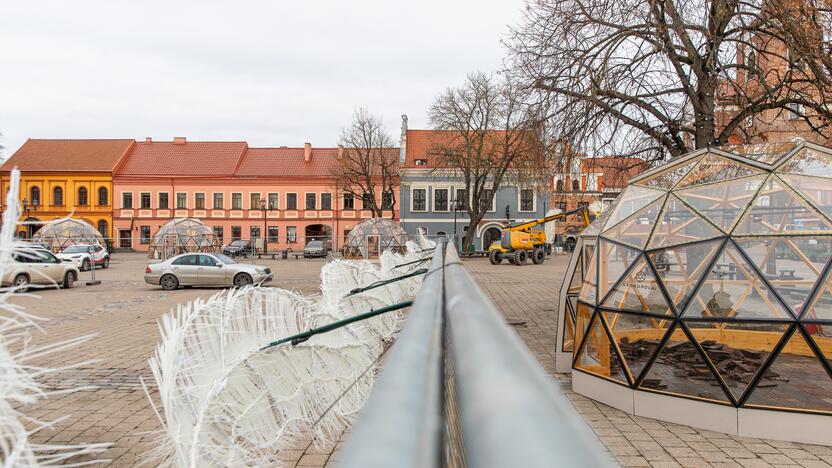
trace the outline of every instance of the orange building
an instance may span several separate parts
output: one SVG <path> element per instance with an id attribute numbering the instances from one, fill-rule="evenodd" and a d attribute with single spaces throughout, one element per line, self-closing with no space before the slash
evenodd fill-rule
<path id="1" fill-rule="evenodd" d="M 126 139 L 100 140 L 72 140 L 28 139 L 0 168 L 0 203 L 5 207 L 10 172 L 14 167 L 21 171 L 19 198 L 22 203 L 22 219 L 34 223 L 47 222 L 54 219 L 70 216 L 87 221 L 99 230 L 105 238 L 112 238 L 112 216 L 113 170 L 134 146 L 134 140 Z M 40 227 L 36 224 L 29 224 L 18 233 L 23 237 L 30 237 Z"/>

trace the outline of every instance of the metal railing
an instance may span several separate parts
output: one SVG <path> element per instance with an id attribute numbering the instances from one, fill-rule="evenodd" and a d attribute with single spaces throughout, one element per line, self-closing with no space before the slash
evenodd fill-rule
<path id="1" fill-rule="evenodd" d="M 454 248 L 445 246 L 435 250 L 431 264 L 402 332 L 393 346 L 377 383 L 346 442 L 339 466 L 362 468 L 461 466 L 484 467 L 605 466 L 610 464 L 598 442 L 519 337 L 505 322 L 503 317 L 466 272 Z"/>

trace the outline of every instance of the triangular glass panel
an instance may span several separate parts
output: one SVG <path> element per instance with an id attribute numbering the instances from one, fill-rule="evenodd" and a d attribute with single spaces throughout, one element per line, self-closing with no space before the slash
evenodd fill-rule
<path id="1" fill-rule="evenodd" d="M 778 301 L 772 292 L 735 247 L 729 242 L 725 246 L 699 290 L 695 294 L 683 315 L 688 318 L 697 317 L 706 317 L 751 319 L 788 319 L 793 318 Z"/>
<path id="2" fill-rule="evenodd" d="M 676 188 L 682 188 L 711 183 L 724 181 L 754 175 L 761 174 L 765 171 L 713 154 L 708 154 L 677 184 Z"/>
<path id="3" fill-rule="evenodd" d="M 781 165 L 777 169 L 777 173 L 789 173 L 801 175 L 827 177 L 832 177 L 832 154 L 825 152 L 809 148 L 803 148 Z"/>
<path id="4" fill-rule="evenodd" d="M 647 372 L 641 384 L 641 388 L 645 388 L 703 399 L 725 402 L 730 401 L 704 359 L 696 347 L 687 337 L 678 325 L 670 332 L 671 336 L 664 347 L 660 350 L 656 359 Z"/>
<path id="5" fill-rule="evenodd" d="M 621 362 L 615 350 L 611 340 L 601 322 L 600 316 L 595 316 L 585 338 L 575 363 L 575 368 L 629 385 Z"/>
<path id="6" fill-rule="evenodd" d="M 592 304 L 596 304 L 597 298 L 597 267 L 598 263 L 597 248 L 591 258 L 586 268 L 586 272 L 580 294 L 580 300 Z"/>
<path id="7" fill-rule="evenodd" d="M 669 195 L 655 229 L 647 247 L 649 249 L 653 249 L 715 238 L 722 235 L 720 231 L 686 205 L 674 195 Z"/>
<path id="8" fill-rule="evenodd" d="M 763 376 L 752 391 L 745 405 L 754 406 L 823 411 L 832 411 L 832 380 L 797 327 L 788 341 L 769 367 L 764 371 Z"/>
<path id="9" fill-rule="evenodd" d="M 738 246 L 753 260 L 759 271 L 763 273 L 768 281 L 798 316 L 802 310 L 805 302 L 808 298 L 832 253 L 832 237 L 792 237 L 772 237 L 734 238 Z"/>
<path id="10" fill-rule="evenodd" d="M 708 242 L 674 247 L 649 253 L 648 257 L 655 267 L 664 286 L 677 311 L 683 310 L 700 279 L 708 272 L 708 268 L 712 260 L 722 245 L 722 239 Z"/>
<path id="11" fill-rule="evenodd" d="M 584 279 L 583 268 L 583 254 L 582 249 L 574 252 L 573 255 L 576 256 L 575 261 L 575 267 L 572 273 L 568 289 L 569 293 L 579 294 L 582 288 Z"/>
<path id="12" fill-rule="evenodd" d="M 694 159 L 686 163 L 672 167 L 644 180 L 638 182 L 638 184 L 650 187 L 669 190 L 691 170 L 701 158 L 694 158 Z"/>
<path id="13" fill-rule="evenodd" d="M 805 323 L 804 327 L 807 333 L 819 350 L 829 365 L 832 366 L 832 325 L 826 324 Z"/>
<path id="14" fill-rule="evenodd" d="M 820 281 L 816 287 L 818 289 L 810 305 L 806 309 L 802 317 L 803 320 L 832 320 L 832 271 L 824 280 Z"/>
<path id="15" fill-rule="evenodd" d="M 733 153 L 739 156 L 769 165 L 773 165 L 787 154 L 798 146 L 799 142 L 776 142 L 774 143 L 744 144 L 742 145 L 726 145 L 718 147 L 722 151 Z"/>
<path id="16" fill-rule="evenodd" d="M 594 309 L 582 303 L 577 303 L 574 332 L 575 335 L 574 342 L 577 345 L 581 344 L 585 335 L 592 318 Z"/>
<path id="17" fill-rule="evenodd" d="M 622 310 L 626 310 L 638 312 L 647 312 L 664 315 L 671 315 L 672 311 L 661 291 L 656 278 L 646 260 L 643 256 L 634 265 L 604 301 L 602 306 Z"/>
<path id="18" fill-rule="evenodd" d="M 567 303 L 567 309 L 564 315 L 564 325 L 563 330 L 564 330 L 562 346 L 562 352 L 572 352 L 574 348 L 575 328 L 575 322 L 574 313 L 571 304 Z"/>
<path id="19" fill-rule="evenodd" d="M 832 234 L 832 223 L 827 218 L 816 211 L 810 204 L 790 190 L 781 182 L 773 175 L 764 185 L 736 226 L 733 235 L 760 235 L 783 234 Z"/>
<path id="20" fill-rule="evenodd" d="M 659 344 L 673 321 L 643 315 L 608 312 L 603 312 L 604 316 L 621 353 L 624 363 L 628 368 L 633 381 L 638 378 L 648 362 L 658 349 Z"/>
<path id="21" fill-rule="evenodd" d="M 615 210 L 621 198 L 620 196 L 612 201 L 608 206 L 604 207 L 602 212 L 595 219 L 591 221 L 590 225 L 581 233 L 581 237 L 593 237 L 599 235 L 603 229 L 607 221 Z"/>
<path id="22" fill-rule="evenodd" d="M 779 177 L 801 195 L 807 199 L 818 209 L 824 214 L 832 218 L 832 182 L 828 178 L 818 177 L 803 176 L 788 174 L 781 174 Z"/>
<path id="23" fill-rule="evenodd" d="M 599 299 L 605 297 L 607 293 L 619 280 L 624 274 L 629 266 L 640 256 L 640 252 L 634 249 L 609 242 L 605 240 L 601 240 L 597 249 L 604 261 L 600 263 L 599 268 L 598 289 Z"/>
<path id="24" fill-rule="evenodd" d="M 767 176 L 761 175 L 725 182 L 705 185 L 675 192 L 677 196 L 725 232 L 730 232 L 739 217 L 745 210 L 760 187 L 764 182 Z"/>
<path id="25" fill-rule="evenodd" d="M 752 380 L 789 327 L 788 323 L 740 322 L 685 321 L 686 325 L 703 349 L 720 376 L 738 401 L 741 398 Z"/>
<path id="26" fill-rule="evenodd" d="M 617 204 L 611 211 L 608 219 L 602 230 L 607 230 L 643 208 L 665 194 L 665 191 L 634 185 L 630 185 L 619 195 Z"/>
<path id="27" fill-rule="evenodd" d="M 665 199 L 665 197 L 661 197 L 648 205 L 618 224 L 603 233 L 604 237 L 624 243 L 640 249 L 643 249 L 656 222 Z"/>

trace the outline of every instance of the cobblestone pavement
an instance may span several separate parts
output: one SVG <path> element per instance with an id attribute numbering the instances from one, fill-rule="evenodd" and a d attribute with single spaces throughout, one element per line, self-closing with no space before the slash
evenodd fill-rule
<path id="1" fill-rule="evenodd" d="M 66 417 L 52 428 L 34 435 L 35 442 L 69 443 L 112 442 L 114 446 L 102 456 L 112 460 L 114 466 L 132 466 L 139 462 L 143 454 L 154 447 L 160 425 L 148 402 L 141 385 L 141 378 L 147 383 L 155 400 L 155 391 L 147 363 L 159 338 L 157 320 L 181 302 L 215 294 L 217 289 L 184 289 L 168 293 L 143 282 L 144 258 L 137 254 L 122 254 L 115 257 L 110 270 L 95 272 L 102 285 L 83 286 L 90 273 L 82 273 L 82 281 L 72 290 L 51 290 L 39 292 L 40 298 L 17 296 L 12 301 L 26 306 L 28 312 L 43 318 L 43 333 L 35 333 L 34 344 L 47 343 L 94 333 L 96 338 L 70 353 L 54 356 L 42 364 L 54 367 L 92 359 L 99 361 L 42 382 L 48 391 L 92 384 L 96 389 L 53 397 L 24 410 L 33 417 L 48 420 Z M 558 375 L 555 381 L 589 424 L 618 463 L 627 466 L 828 466 L 832 461 L 832 448 L 730 436 L 628 415 L 574 394 L 569 379 Z M 526 322 L 515 328 L 546 370 L 553 373 L 556 299 L 566 262 L 564 255 L 537 266 L 490 265 L 485 259 L 466 260 L 465 264 L 476 280 L 508 318 Z M 277 271 L 277 279 L 272 285 L 311 294 L 319 292 L 320 260 L 257 261 Z M 290 466 L 330 466 L 337 459 L 341 442 L 329 447 L 320 447 L 307 441 L 293 450 L 282 451 L 279 455 Z"/>

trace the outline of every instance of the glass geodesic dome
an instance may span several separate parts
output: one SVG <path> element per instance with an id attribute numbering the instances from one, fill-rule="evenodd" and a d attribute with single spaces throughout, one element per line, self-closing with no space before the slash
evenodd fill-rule
<path id="1" fill-rule="evenodd" d="M 176 218 L 161 226 L 157 232 L 152 238 L 148 253 L 148 259 L 166 259 L 185 252 L 220 252 L 222 246 L 211 227 L 207 226 L 197 219 L 193 218 Z"/>
<path id="2" fill-rule="evenodd" d="M 387 250 L 392 250 L 398 252 L 403 252 L 408 238 L 407 234 L 397 221 L 384 218 L 370 218 L 359 223 L 349 233 L 345 242 L 345 256 L 368 258 Z"/>
<path id="3" fill-rule="evenodd" d="M 597 244 L 579 275 L 584 277 L 577 299 L 571 302 L 576 344 L 573 368 L 639 390 L 672 394 L 747 408 L 781 409 L 832 414 L 832 217 L 832 150 L 806 143 L 784 145 L 731 147 L 697 151 L 634 178 L 598 228 Z"/>
<path id="4" fill-rule="evenodd" d="M 48 222 L 41 227 L 33 236 L 33 241 L 46 243 L 51 246 L 53 252 L 59 252 L 70 245 L 79 244 L 95 244 L 104 245 L 104 239 L 100 232 L 88 222 L 82 220 L 71 218 L 65 218 Z"/>

